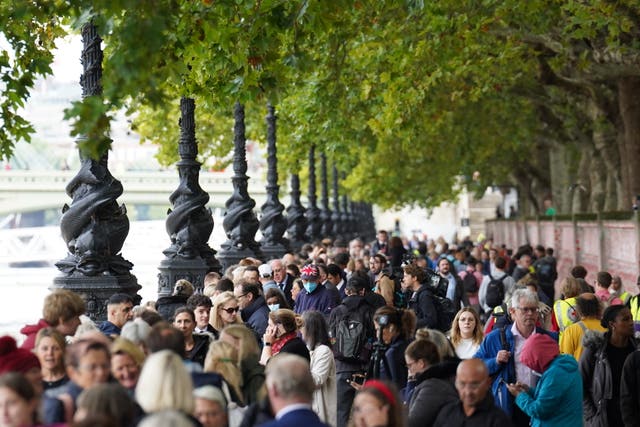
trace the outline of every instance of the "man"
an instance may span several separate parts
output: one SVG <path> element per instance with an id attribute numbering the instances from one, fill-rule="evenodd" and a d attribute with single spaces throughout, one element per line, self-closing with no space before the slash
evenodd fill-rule
<path id="1" fill-rule="evenodd" d="M 560 353 L 572 355 L 578 362 L 583 351 L 582 338 L 587 330 L 602 332 L 606 331 L 599 322 L 602 314 L 602 305 L 600 301 L 594 294 L 588 293 L 584 293 L 575 298 L 577 311 L 580 317 L 579 321 L 567 327 L 560 336 Z"/>
<path id="2" fill-rule="evenodd" d="M 434 296 L 428 285 L 424 283 L 426 279 L 426 272 L 415 264 L 409 264 L 403 267 L 404 273 L 402 284 L 403 289 L 411 291 L 412 295 L 409 301 L 409 308 L 413 310 L 417 318 L 416 328 L 438 328 L 439 323 L 438 314 L 435 304 Z"/>
<path id="3" fill-rule="evenodd" d="M 530 273 L 530 267 L 532 262 L 532 258 L 530 254 L 526 253 L 516 254 L 516 266 L 512 274 L 513 280 L 517 283 L 521 278 Z"/>
<path id="4" fill-rule="evenodd" d="M 622 300 L 616 296 L 609 293 L 609 288 L 612 282 L 612 278 L 611 274 L 605 271 L 597 272 L 595 284 L 595 295 L 606 305 L 622 305 Z"/>
<path id="5" fill-rule="evenodd" d="M 256 284 L 259 283 L 259 279 L 260 275 L 259 271 L 259 267 L 258 267 L 254 265 L 250 265 L 245 267 L 242 277 L 245 281 Z"/>
<path id="6" fill-rule="evenodd" d="M 194 389 L 193 394 L 195 401 L 194 417 L 202 424 L 202 427 L 211 427 L 226 426 L 228 422 L 227 403 L 226 399 L 220 388 L 210 385 L 207 385 Z"/>
<path id="7" fill-rule="evenodd" d="M 452 302 L 456 310 L 469 305 L 468 299 L 464 290 L 464 287 L 460 278 L 452 269 L 451 262 L 446 258 L 441 258 L 438 262 L 438 274 L 449 282 L 446 293 L 446 297 Z"/>
<path id="8" fill-rule="evenodd" d="M 375 331 L 373 323 L 373 315 L 377 307 L 368 297 L 365 288 L 370 285 L 366 276 L 354 274 L 346 284 L 346 298 L 331 313 L 329 320 L 329 328 L 332 339 L 337 341 L 342 339 L 338 331 L 340 322 L 347 318 L 363 319 L 366 339 L 371 343 L 375 338 Z M 355 390 L 350 384 L 353 374 L 364 374 L 368 367 L 368 362 L 357 360 L 348 360 L 336 355 L 336 360 L 337 408 L 337 427 L 345 427 L 348 423 L 352 404 L 355 394 Z"/>
<path id="9" fill-rule="evenodd" d="M 387 256 L 388 252 L 388 233 L 384 230 L 379 230 L 377 234 L 377 238 L 376 239 L 371 246 L 371 255 L 376 255 L 374 254 L 381 253 Z"/>
<path id="10" fill-rule="evenodd" d="M 262 425 L 266 427 L 329 427 L 321 422 L 318 416 L 311 408 L 314 392 L 316 387 L 310 371 L 309 364 L 305 359 L 297 355 L 284 353 L 276 356 L 270 361 L 266 369 L 266 383 L 267 392 L 272 411 L 275 413 L 275 420 Z"/>
<path id="11" fill-rule="evenodd" d="M 123 325 L 127 322 L 133 319 L 133 299 L 129 294 L 121 293 L 116 293 L 109 298 L 107 305 L 107 320 L 101 323 L 98 329 L 109 338 L 115 338 L 119 336 Z"/>
<path id="12" fill-rule="evenodd" d="M 494 269 L 492 273 L 486 276 L 484 276 L 478 293 L 480 306 L 488 315 L 494 308 L 487 304 L 486 298 L 487 290 L 491 281 L 501 281 L 503 287 L 504 295 L 509 295 L 512 291 L 515 285 L 514 279 L 506 273 L 505 269 L 507 263 L 505 257 L 497 256 L 494 262 Z"/>
<path id="13" fill-rule="evenodd" d="M 556 260 L 553 256 L 553 249 L 551 248 L 546 249 L 541 245 L 537 245 L 534 250 L 537 258 L 533 265 L 533 267 L 540 285 L 541 289 L 547 296 L 552 303 L 555 295 L 555 283 L 557 276 Z"/>
<path id="14" fill-rule="evenodd" d="M 272 270 L 273 279 L 284 294 L 287 301 L 290 307 L 294 307 L 294 302 L 291 295 L 291 291 L 293 284 L 293 277 L 287 274 L 286 269 L 286 265 L 279 259 L 274 259 L 268 262 Z"/>
<path id="15" fill-rule="evenodd" d="M 537 294 L 527 289 L 517 289 L 513 292 L 509 313 L 514 324 L 499 329 L 495 329 L 485 337 L 475 357 L 482 359 L 488 367 L 489 373 L 493 378 L 492 391 L 496 404 L 510 416 L 515 426 L 529 426 L 529 417 L 514 405 L 514 399 L 505 385 L 518 382 L 534 388 L 537 378 L 534 372 L 520 361 L 520 353 L 527 339 L 535 333 L 546 333 L 557 340 L 557 334 L 535 327 L 539 317 L 539 300 Z"/>
<path id="16" fill-rule="evenodd" d="M 238 301 L 239 306 L 242 319 L 249 328 L 253 330 L 261 343 L 261 339 L 265 332 L 268 324 L 269 309 L 264 298 L 260 293 L 258 285 L 244 281 L 242 281 L 234 287 L 234 294 Z"/>
<path id="17" fill-rule="evenodd" d="M 84 300 L 77 294 L 68 290 L 59 289 L 55 290 L 45 297 L 42 312 L 43 317 L 35 324 L 25 326 L 19 331 L 27 337 L 20 347 L 27 350 L 32 350 L 35 346 L 35 339 L 39 330 L 48 327 L 52 327 L 65 336 L 73 336 L 80 324 L 80 316 L 86 312 L 86 306 Z"/>
<path id="18" fill-rule="evenodd" d="M 492 426 L 499 427 L 512 425 L 507 415 L 495 405 L 493 397 L 489 390 L 491 386 L 491 380 L 486 365 L 479 359 L 469 359 L 461 362 L 457 368 L 455 384 L 460 400 L 446 405 L 441 410 L 433 425 L 436 426 L 459 427 Z"/>
<path id="19" fill-rule="evenodd" d="M 295 312 L 301 315 L 304 311 L 311 310 L 315 310 L 320 312 L 327 316 L 336 305 L 335 294 L 330 291 L 323 285 L 319 281 L 320 279 L 318 267 L 310 264 L 305 266 L 301 270 L 301 278 L 303 282 L 304 289 L 299 292 L 295 305 Z"/>
<path id="20" fill-rule="evenodd" d="M 187 301 L 187 307 L 194 311 L 196 323 L 196 326 L 194 332 L 202 334 L 211 333 L 217 340 L 217 331 L 209 323 L 210 317 L 210 313 L 212 306 L 212 302 L 210 298 L 201 294 L 193 294 Z"/>
<path id="21" fill-rule="evenodd" d="M 372 282 L 376 286 L 380 289 L 386 289 L 390 288 L 395 290 L 395 282 L 391 279 L 390 274 L 388 270 L 388 264 L 387 259 L 384 255 L 380 254 L 376 254 L 370 258 L 370 271 Z"/>
<path id="22" fill-rule="evenodd" d="M 361 258 L 364 256 L 364 245 L 363 241 L 359 238 L 355 238 L 349 242 L 349 256 L 354 259 Z"/>
<path id="23" fill-rule="evenodd" d="M 273 272 L 270 264 L 263 264 L 258 267 L 259 275 L 259 281 L 261 285 L 262 289 L 262 294 L 266 296 L 266 292 L 270 289 L 276 289 L 281 292 L 284 297 L 283 292 L 273 279 Z"/>
<path id="24" fill-rule="evenodd" d="M 345 296 L 345 287 L 346 281 L 343 270 L 336 264 L 330 264 L 326 266 L 322 265 L 318 266 L 322 281 L 323 271 L 326 278 L 323 283 L 328 290 L 334 294 L 335 303 L 334 306 L 337 306 Z"/>

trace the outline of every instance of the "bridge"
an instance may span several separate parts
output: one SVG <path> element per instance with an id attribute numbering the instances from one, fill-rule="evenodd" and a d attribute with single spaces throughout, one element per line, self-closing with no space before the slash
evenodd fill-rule
<path id="1" fill-rule="evenodd" d="M 11 214 L 62 208 L 65 203 L 70 204 L 71 200 L 64 189 L 77 172 L 50 170 L 37 171 L 23 170 L 0 170 L 0 217 Z M 178 186 L 179 178 L 176 170 L 151 172 L 136 172 L 112 173 L 121 182 L 125 190 L 118 201 L 127 205 L 156 205 L 170 207 L 169 197 Z M 223 208 L 233 189 L 231 174 L 224 172 L 200 172 L 200 185 L 210 196 L 209 208 Z M 249 194 L 256 202 L 257 209 L 263 204 L 266 198 L 266 192 L 264 178 L 250 179 L 248 187 Z M 289 197 L 281 189 L 280 198 L 283 204 L 287 205 Z"/>

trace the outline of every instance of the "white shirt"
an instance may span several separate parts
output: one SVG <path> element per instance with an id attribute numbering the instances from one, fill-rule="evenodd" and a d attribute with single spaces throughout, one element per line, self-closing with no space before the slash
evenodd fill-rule
<path id="1" fill-rule="evenodd" d="M 513 333 L 515 346 L 514 350 L 511 355 L 515 363 L 516 377 L 517 381 L 521 383 L 526 384 L 532 388 L 536 385 L 538 378 L 534 373 L 534 371 L 519 361 L 520 359 L 521 353 L 527 338 L 524 338 L 516 327 L 516 323 L 514 322 L 511 328 L 511 332 Z M 530 337 L 536 334 L 535 329 L 529 337 Z"/>
<path id="2" fill-rule="evenodd" d="M 455 349 L 456 355 L 461 359 L 469 359 L 473 357 L 477 351 L 480 344 L 474 343 L 473 338 L 462 338 L 458 344 Z"/>

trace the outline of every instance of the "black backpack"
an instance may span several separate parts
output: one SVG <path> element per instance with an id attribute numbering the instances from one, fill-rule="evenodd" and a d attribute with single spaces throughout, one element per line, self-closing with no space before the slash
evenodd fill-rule
<path id="1" fill-rule="evenodd" d="M 478 291 L 479 285 L 477 279 L 473 273 L 468 271 L 467 271 L 462 281 L 463 285 L 463 287 L 466 293 L 474 294 Z"/>
<path id="2" fill-rule="evenodd" d="M 370 317 L 366 319 L 366 314 L 361 310 L 357 309 L 349 312 L 339 320 L 335 328 L 335 343 L 333 348 L 336 359 L 347 362 L 356 363 L 363 363 L 369 361 L 372 353 L 372 347 L 371 343 L 373 336 Z"/>
<path id="3" fill-rule="evenodd" d="M 540 283 L 547 284 L 553 284 L 557 277 L 557 273 L 552 262 L 542 257 L 536 264 L 536 275 Z"/>
<path id="4" fill-rule="evenodd" d="M 490 281 L 487 288 L 485 299 L 486 304 L 492 309 L 497 306 L 501 305 L 503 303 L 505 295 L 505 289 L 503 281 L 507 276 L 506 274 L 499 279 L 494 278 L 490 273 L 489 275 Z"/>
<path id="5" fill-rule="evenodd" d="M 457 312 L 452 301 L 446 297 L 442 297 L 435 295 L 433 297 L 434 303 L 437 313 L 438 321 L 438 325 L 437 329 L 444 333 L 445 333 L 451 329 L 453 320 Z"/>

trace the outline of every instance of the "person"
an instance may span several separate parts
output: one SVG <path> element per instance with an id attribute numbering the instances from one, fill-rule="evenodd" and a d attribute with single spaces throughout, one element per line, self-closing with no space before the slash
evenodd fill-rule
<path id="1" fill-rule="evenodd" d="M 227 401 L 222 391 L 217 387 L 209 385 L 205 385 L 194 390 L 193 395 L 195 399 L 195 407 L 193 416 L 201 423 L 202 427 L 228 427 Z"/>
<path id="2" fill-rule="evenodd" d="M 502 289 L 505 296 L 512 293 L 514 287 L 516 282 L 511 276 L 509 276 L 505 270 L 507 263 L 506 258 L 497 255 L 493 262 L 491 273 L 483 277 L 478 294 L 480 306 L 484 311 L 485 314 L 489 314 L 496 306 L 487 302 L 487 291 L 489 288 L 489 284 L 493 281 L 494 283 L 501 282 L 503 287 Z"/>
<path id="3" fill-rule="evenodd" d="M 269 311 L 275 311 L 281 308 L 290 309 L 286 300 L 284 296 L 280 290 L 276 288 L 271 288 L 273 289 L 268 289 L 265 293 L 264 297 L 266 301 Z"/>
<path id="4" fill-rule="evenodd" d="M 213 301 L 211 324 L 218 333 L 226 326 L 233 324 L 244 324 L 240 315 L 240 309 L 238 301 L 232 292 L 227 291 L 217 295 Z"/>
<path id="5" fill-rule="evenodd" d="M 234 295 L 239 303 L 241 317 L 247 326 L 255 332 L 257 339 L 260 339 L 264 334 L 267 327 L 269 310 L 264 297 L 260 294 L 260 290 L 256 284 L 250 283 L 242 280 L 239 284 L 234 287 Z"/>
<path id="6" fill-rule="evenodd" d="M 66 343 L 64 337 L 54 328 L 49 327 L 41 329 L 37 334 L 36 337 L 34 352 L 38 358 L 41 366 L 42 380 L 44 390 L 52 389 L 60 386 L 66 383 L 69 379 L 65 371 L 64 353 L 66 349 Z"/>
<path id="7" fill-rule="evenodd" d="M 426 272 L 415 264 L 411 263 L 403 267 L 404 273 L 402 281 L 402 288 L 412 293 L 408 306 L 415 314 L 417 318 L 417 328 L 427 327 L 430 328 L 437 328 L 439 324 L 438 313 L 435 305 L 434 296 L 430 288 L 425 282 L 426 278 Z"/>
<path id="8" fill-rule="evenodd" d="M 384 355 L 380 362 L 379 378 L 393 381 L 398 387 L 402 388 L 406 386 L 407 380 L 407 369 L 405 362 L 404 354 L 409 342 L 413 337 L 415 331 L 416 321 L 416 317 L 412 310 L 398 309 L 386 306 L 383 306 L 374 313 L 374 324 L 378 338 L 381 339 L 383 345 L 387 346 Z M 374 366 L 374 379 L 376 373 Z"/>
<path id="9" fill-rule="evenodd" d="M 292 293 L 292 289 L 293 285 L 294 277 L 288 274 L 286 270 L 285 265 L 281 259 L 274 259 L 268 262 L 272 270 L 273 279 L 276 283 L 278 287 L 284 294 L 287 300 L 290 307 L 294 307 L 294 301 Z"/>
<path id="10" fill-rule="evenodd" d="M 364 376 L 369 364 L 371 345 L 375 338 L 375 331 L 373 323 L 373 317 L 376 307 L 367 296 L 364 288 L 369 284 L 364 276 L 354 274 L 347 282 L 346 289 L 346 296 L 340 305 L 335 308 L 330 315 L 329 324 L 330 337 L 337 343 L 344 338 L 339 326 L 350 319 L 354 319 L 363 324 L 365 345 L 362 357 L 354 358 L 346 358 L 336 354 L 337 414 L 337 427 L 345 427 L 348 422 L 352 404 L 355 394 L 355 389 L 349 384 L 355 374 Z"/>
<path id="11" fill-rule="evenodd" d="M 633 337 L 633 322 L 629 308 L 622 305 L 611 305 L 605 309 L 600 324 L 608 330 L 603 334 L 593 331 L 587 331 L 583 340 L 584 350 L 579 362 L 580 371 L 583 381 L 583 410 L 586 427 L 607 425 L 612 426 L 618 426 L 623 424 L 620 408 L 620 391 L 621 377 L 624 363 L 628 355 L 632 353 L 637 346 Z"/>
<path id="12" fill-rule="evenodd" d="M 242 382 L 242 373 L 237 362 L 238 357 L 236 348 L 231 344 L 225 341 L 219 340 L 212 343 L 207 354 L 204 366 L 204 371 L 217 373 L 221 375 L 229 387 L 230 395 L 231 400 L 240 406 L 244 406 L 243 395 L 241 390 Z"/>
<path id="13" fill-rule="evenodd" d="M 129 294 L 123 293 L 116 293 L 109 298 L 107 302 L 107 320 L 101 323 L 98 329 L 109 338 L 113 339 L 120 335 L 123 325 L 134 318 L 132 310 L 133 306 L 133 299 Z"/>
<path id="14" fill-rule="evenodd" d="M 38 357 L 31 351 L 22 348 L 18 348 L 14 338 L 8 335 L 0 338 L 0 374 L 8 372 L 19 372 L 31 383 L 37 395 L 40 396 L 44 390 L 42 381 L 41 366 Z"/>
<path id="15" fill-rule="evenodd" d="M 404 399 L 408 407 L 408 427 L 431 426 L 442 407 L 448 403 L 457 400 L 457 394 L 454 384 L 455 375 L 457 364 L 441 364 L 441 358 L 436 345 L 431 340 L 415 340 L 407 347 L 404 354 L 409 376 L 408 389 Z"/>
<path id="16" fill-rule="evenodd" d="M 336 388 L 336 369 L 334 357 L 331 347 L 326 318 L 320 313 L 316 311 L 307 311 L 302 316 L 303 324 L 301 329 L 302 337 L 306 344 L 310 352 L 310 369 L 316 388 L 313 394 L 313 399 L 312 408 L 318 415 L 321 421 L 326 423 L 332 426 L 336 426 L 337 389 Z"/>
<path id="17" fill-rule="evenodd" d="M 439 275 L 447 280 L 448 284 L 446 292 L 446 297 L 453 302 L 453 305 L 456 310 L 464 306 L 468 306 L 469 302 L 461 279 L 452 267 L 451 263 L 445 256 L 438 261 L 438 269 L 437 271 Z"/>
<path id="18" fill-rule="evenodd" d="M 316 413 L 311 409 L 315 384 L 309 366 L 309 360 L 295 354 L 281 354 L 274 357 L 266 369 L 266 381 L 268 396 L 276 420 L 263 424 L 264 427 L 296 427 L 300 426 L 311 427 L 328 427 L 328 425 L 322 422 Z"/>
<path id="19" fill-rule="evenodd" d="M 57 330 L 64 336 L 73 336 L 80 324 L 80 316 L 84 314 L 86 310 L 86 306 L 84 300 L 77 294 L 69 290 L 57 289 L 45 297 L 43 305 L 42 317 L 37 324 L 31 325 L 27 325 L 19 331 L 27 337 L 21 345 L 21 348 L 28 350 L 33 350 L 37 332 L 46 327 L 52 327 Z"/>
<path id="20" fill-rule="evenodd" d="M 624 302 L 614 294 L 610 294 L 609 290 L 612 280 L 611 274 L 605 271 L 601 271 L 596 274 L 595 289 L 596 289 L 595 294 L 601 301 L 607 305 L 620 305 Z"/>
<path id="21" fill-rule="evenodd" d="M 627 304 L 631 311 L 634 322 L 634 329 L 636 338 L 640 338 L 640 292 L 630 298 Z M 640 277 L 639 275 L 636 282 L 636 286 L 640 289 Z"/>
<path id="22" fill-rule="evenodd" d="M 220 335 L 220 340 L 227 342 L 236 348 L 237 362 L 242 374 L 242 397 L 244 402 L 248 405 L 256 403 L 263 399 L 266 395 L 264 384 L 265 377 L 264 372 L 264 366 L 259 363 L 260 355 L 260 350 L 254 333 L 244 325 L 239 324 L 235 324 L 227 326 L 223 329 Z"/>
<path id="23" fill-rule="evenodd" d="M 151 326 L 145 321 L 141 318 L 137 318 L 132 321 L 125 324 L 122 329 L 120 337 L 128 340 L 135 344 L 145 355 L 148 354 L 148 350 L 146 346 L 146 341 L 148 337 L 151 330 Z"/>
<path id="24" fill-rule="evenodd" d="M 576 307 L 580 320 L 566 328 L 564 333 L 560 337 L 560 353 L 572 355 L 578 362 L 583 352 L 583 346 L 582 342 L 584 334 L 587 330 L 591 330 L 599 332 L 604 332 L 607 330 L 600 324 L 600 320 L 602 313 L 602 304 L 598 298 L 593 294 L 589 293 L 585 293 L 576 298 Z"/>
<path id="25" fill-rule="evenodd" d="M 531 427 L 548 426 L 554 426 L 581 427 L 583 422 L 582 417 L 582 401 L 581 397 L 582 381 L 577 362 L 571 355 L 560 355 L 557 342 L 549 336 L 544 334 L 534 334 L 525 342 L 521 354 L 521 362 L 534 371 L 542 374 L 534 388 L 517 382 L 506 386 L 515 399 L 515 403 L 531 418 Z"/>
<path id="26" fill-rule="evenodd" d="M 370 252 L 372 256 L 380 253 L 384 255 L 388 255 L 388 235 L 386 230 L 379 230 L 377 234 L 376 239 L 371 245 Z"/>
<path id="27" fill-rule="evenodd" d="M 369 262 L 370 268 L 369 273 L 374 284 L 374 291 L 384 298 L 388 306 L 394 306 L 395 286 L 395 282 L 390 276 L 387 270 L 387 259 L 383 254 L 379 253 L 370 258 Z"/>
<path id="28" fill-rule="evenodd" d="M 307 310 L 316 310 L 328 316 L 333 308 L 336 306 L 336 301 L 335 294 L 327 289 L 325 286 L 319 283 L 320 275 L 317 266 L 309 264 L 305 266 L 301 269 L 301 277 L 304 288 L 297 297 L 294 309 L 297 314 L 300 314 Z"/>
<path id="29" fill-rule="evenodd" d="M 611 295 L 615 295 L 617 297 L 621 300 L 623 304 L 628 305 L 629 299 L 631 298 L 631 294 L 625 290 L 623 286 L 621 277 L 617 275 L 612 276 L 612 281 L 610 286 L 609 291 Z"/>
<path id="30" fill-rule="evenodd" d="M 242 281 L 249 283 L 256 284 L 260 284 L 260 272 L 258 266 L 254 265 L 247 265 L 244 269 L 242 276 Z"/>
<path id="31" fill-rule="evenodd" d="M 529 252 L 521 252 L 519 251 L 515 256 L 516 265 L 513 272 L 511 276 L 516 283 L 525 276 L 531 272 L 530 270 L 532 262 L 532 258 Z"/>
<path id="32" fill-rule="evenodd" d="M 485 337 L 478 351 L 474 357 L 482 359 L 486 363 L 489 370 L 489 374 L 493 377 L 492 390 L 497 405 L 505 411 L 512 419 L 514 426 L 528 426 L 530 418 L 518 408 L 514 408 L 512 397 L 505 385 L 518 381 L 531 387 L 535 385 L 536 378 L 534 372 L 528 367 L 522 364 L 519 357 L 523 346 L 527 339 L 538 333 L 547 333 L 557 340 L 557 334 L 535 327 L 539 317 L 539 302 L 537 294 L 527 289 L 516 289 L 512 295 L 509 313 L 514 322 L 511 326 L 495 329 Z"/>
<path id="33" fill-rule="evenodd" d="M 455 350 L 457 356 L 461 359 L 467 359 L 472 357 L 477 351 L 481 343 L 484 336 L 480 319 L 476 311 L 470 307 L 464 307 L 458 311 L 452 323 L 450 340 Z"/>
<path id="34" fill-rule="evenodd" d="M 194 331 L 197 334 L 206 334 L 208 333 L 212 335 L 214 339 L 218 338 L 217 332 L 209 322 L 210 320 L 210 315 L 213 304 L 210 298 L 202 294 L 192 294 L 187 300 L 187 308 L 191 309 L 194 313 L 196 321 L 196 325 Z"/>
<path id="35" fill-rule="evenodd" d="M 273 272 L 270 264 L 266 263 L 261 265 L 258 267 L 260 287 L 261 287 L 263 295 L 266 295 L 267 292 L 272 289 L 279 291 L 284 299 L 286 300 L 284 293 L 279 287 L 277 283 L 273 279 Z"/>
<path id="36" fill-rule="evenodd" d="M 401 427 L 405 426 L 405 420 L 404 409 L 395 385 L 391 382 L 378 380 L 367 380 L 358 391 L 354 399 L 353 406 L 353 425 L 356 427 Z"/>
<path id="37" fill-rule="evenodd" d="M 74 416 L 74 422 L 82 421 L 90 415 L 100 415 L 111 421 L 115 426 L 132 427 L 136 425 L 137 418 L 142 415 L 140 409 L 136 410 L 133 400 L 126 390 L 120 384 L 114 383 L 97 384 L 89 389 L 83 391 L 78 397 L 77 402 L 78 407 Z"/>
<path id="38" fill-rule="evenodd" d="M 135 393 L 136 400 L 147 415 L 166 410 L 176 410 L 189 417 L 192 421 L 192 426 L 197 426 L 198 422 L 192 416 L 195 406 L 193 394 L 193 383 L 191 377 L 179 355 L 170 350 L 161 350 L 149 355 L 142 370 Z"/>
<path id="39" fill-rule="evenodd" d="M 141 349 L 132 342 L 122 337 L 118 337 L 111 346 L 111 373 L 114 379 L 133 396 L 145 358 L 145 355 Z"/>
<path id="40" fill-rule="evenodd" d="M 558 276 L 557 271 L 557 262 L 553 255 L 553 248 L 546 248 L 541 245 L 536 245 L 534 251 L 536 259 L 532 266 L 533 269 L 539 282 L 540 287 L 550 301 L 554 301 L 555 295 L 555 282 Z"/>
<path id="41" fill-rule="evenodd" d="M 260 361 L 261 365 L 266 365 L 269 359 L 281 352 L 296 354 L 310 361 L 309 351 L 304 342 L 297 335 L 301 320 L 293 311 L 286 309 L 281 309 L 274 312 L 269 312 L 269 320 L 267 329 L 263 337 L 264 346 L 262 350 Z"/>
<path id="42" fill-rule="evenodd" d="M 326 287 L 334 293 L 335 303 L 336 307 L 342 300 L 346 296 L 345 292 L 346 288 L 346 274 L 342 268 L 340 268 L 337 264 L 333 263 L 326 266 L 326 280 L 324 283 Z"/>
<path id="43" fill-rule="evenodd" d="M 0 375 L 0 424 L 4 427 L 31 427 L 37 425 L 39 396 L 29 381 L 24 376 L 17 372 L 9 372 Z"/>
<path id="44" fill-rule="evenodd" d="M 194 293 L 194 288 L 191 282 L 185 279 L 179 279 L 175 282 L 172 295 L 164 296 L 160 297 L 156 302 L 155 307 L 156 311 L 160 314 L 163 319 L 170 322 L 173 318 L 176 309 L 187 305 L 188 298 Z"/>
<path id="45" fill-rule="evenodd" d="M 491 378 L 486 364 L 481 359 L 472 359 L 464 360 L 457 366 L 455 384 L 460 400 L 445 405 L 438 414 L 433 427 L 474 427 L 478 426 L 501 427 L 507 427 L 512 425 L 511 421 L 504 411 L 495 405 L 491 390 Z"/>
<path id="46" fill-rule="evenodd" d="M 196 326 L 195 316 L 194 312 L 185 306 L 176 309 L 174 316 L 173 326 L 182 332 L 184 336 L 185 348 L 185 357 L 195 363 L 201 366 L 204 366 L 204 362 L 211 340 L 210 335 L 198 334 L 194 334 L 195 324 Z"/>
<path id="47" fill-rule="evenodd" d="M 576 307 L 578 294 L 579 296 L 581 292 L 581 288 L 578 280 L 572 277 L 565 277 L 561 283 L 561 298 L 554 302 L 553 307 L 553 311 L 555 322 L 559 330 L 559 335 L 561 340 L 565 330 L 571 325 L 577 322 L 580 318 Z"/>
<path id="48" fill-rule="evenodd" d="M 304 285 L 302 279 L 298 278 L 297 278 L 293 280 L 293 281 L 291 289 L 291 300 L 293 304 L 291 306 L 293 309 L 300 293 L 304 288 Z"/>

